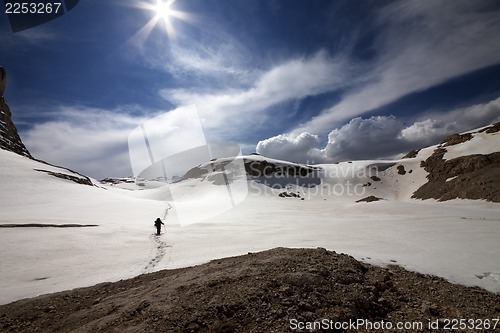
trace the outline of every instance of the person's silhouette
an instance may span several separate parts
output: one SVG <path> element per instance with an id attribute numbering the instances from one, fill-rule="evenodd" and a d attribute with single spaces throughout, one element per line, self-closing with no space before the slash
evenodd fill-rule
<path id="1" fill-rule="evenodd" d="M 155 224 L 157 230 L 156 234 L 159 235 L 160 235 L 161 231 L 161 225 L 165 225 L 164 224 L 161 220 L 160 218 L 157 218 L 154 223 L 154 226 Z"/>

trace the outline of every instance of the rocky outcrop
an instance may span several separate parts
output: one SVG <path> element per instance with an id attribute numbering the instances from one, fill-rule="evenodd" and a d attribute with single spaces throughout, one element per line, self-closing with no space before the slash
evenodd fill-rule
<path id="1" fill-rule="evenodd" d="M 32 158 L 32 157 L 28 150 L 23 143 L 12 120 L 12 115 L 10 109 L 6 103 L 3 96 L 3 92 L 5 91 L 6 83 L 6 71 L 0 66 L 0 148 L 3 149 L 14 152 L 20 155 Z"/>
<path id="2" fill-rule="evenodd" d="M 449 283 L 442 278 L 408 271 L 401 267 L 392 265 L 384 268 L 360 262 L 349 256 L 321 249 L 278 249 L 212 261 L 203 265 L 173 270 L 165 270 L 114 283 L 104 283 L 90 287 L 27 299 L 0 306 L 0 326 L 3 332 L 174 332 L 222 333 L 283 332 L 447 332 L 446 326 L 451 323 L 439 318 L 474 318 L 476 325 L 489 323 L 491 329 L 500 311 L 500 296 L 478 288 L 470 288 Z M 362 318 L 367 322 L 382 328 L 378 330 L 359 324 L 358 329 L 349 329 L 349 324 Z M 404 330 L 386 329 L 393 326 L 380 326 L 385 322 L 395 326 L 399 322 L 411 323 L 413 328 Z M 42 275 L 39 280 L 51 278 Z M 321 330 L 314 326 L 322 323 Z"/>
<path id="3" fill-rule="evenodd" d="M 409 152 L 405 155 L 402 158 L 402 159 L 413 158 L 417 157 L 418 153 L 419 153 L 420 149 L 416 149 L 418 150 L 413 150 Z"/>
<path id="4" fill-rule="evenodd" d="M 496 133 L 500 131 L 500 122 L 497 122 L 490 126 L 486 127 L 479 131 L 477 132 L 480 133 L 486 132 L 488 134 Z"/>
<path id="5" fill-rule="evenodd" d="M 61 167 L 61 169 L 68 171 L 74 174 L 75 175 L 70 175 L 68 174 L 49 171 L 48 170 L 34 169 L 35 171 L 44 172 L 52 176 L 62 179 L 68 180 L 74 182 L 78 184 L 93 186 L 95 185 L 92 182 L 89 178 L 74 171 L 64 168 Z M 39 161 L 43 163 L 45 162 L 41 161 Z"/>
<path id="6" fill-rule="evenodd" d="M 443 148 L 444 147 L 460 144 L 470 140 L 474 137 L 472 133 L 466 133 L 464 134 L 454 134 L 449 136 L 441 143 Z"/>
<path id="7" fill-rule="evenodd" d="M 461 199 L 484 200 L 495 202 L 500 202 L 500 193 L 498 189 L 500 185 L 500 152 L 483 155 L 479 154 L 458 157 L 450 160 L 445 160 L 443 155 L 447 152 L 445 148 L 437 148 L 431 156 L 424 161 L 421 162 L 421 166 L 430 174 L 427 176 L 428 182 L 415 191 L 411 198 L 422 199 L 428 199 L 432 198 L 440 201 L 444 201 L 458 198 Z"/>

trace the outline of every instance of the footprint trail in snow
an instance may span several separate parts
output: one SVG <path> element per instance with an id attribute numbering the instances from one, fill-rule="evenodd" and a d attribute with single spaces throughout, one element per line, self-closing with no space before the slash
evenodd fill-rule
<path id="1" fill-rule="evenodd" d="M 162 236 L 161 235 L 159 236 L 154 233 L 150 235 L 150 239 L 155 243 L 155 248 L 156 252 L 155 256 L 151 259 L 145 267 L 143 272 L 146 273 L 150 271 L 155 267 L 157 266 L 159 262 L 163 259 L 166 253 L 168 248 L 171 248 L 171 246 L 167 244 L 166 240 L 162 240 Z M 163 220 L 165 220 L 168 214 L 169 209 L 173 207 L 169 203 L 167 208 L 163 217 Z"/>
<path id="2" fill-rule="evenodd" d="M 168 248 L 172 246 L 167 245 L 167 242 L 162 240 L 160 236 L 155 235 L 157 234 L 152 234 L 150 237 L 153 242 L 155 243 L 156 249 L 156 253 L 154 257 L 148 263 L 145 267 L 144 269 L 144 273 L 146 273 L 154 268 L 164 257 L 166 253 Z"/>

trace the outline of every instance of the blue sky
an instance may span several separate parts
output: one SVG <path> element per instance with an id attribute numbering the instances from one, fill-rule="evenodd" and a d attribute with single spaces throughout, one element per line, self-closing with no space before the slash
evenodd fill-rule
<path id="1" fill-rule="evenodd" d="M 145 121 L 180 106 L 195 104 L 201 117 L 207 141 L 237 141 L 245 153 L 258 152 L 267 156 L 301 162 L 318 163 L 393 157 L 412 149 L 438 142 L 448 134 L 482 126 L 500 120 L 500 5 L 496 0 L 351 1 L 205 0 L 177 0 L 171 3 L 168 34 L 163 19 L 154 24 L 155 12 L 144 8 L 157 1 L 82 0 L 75 8 L 58 19 L 22 32 L 12 33 L 6 15 L 0 16 L 0 64 L 8 71 L 8 84 L 5 95 L 23 140 L 34 157 L 71 168 L 96 178 L 131 175 L 127 138 L 131 131 Z"/>

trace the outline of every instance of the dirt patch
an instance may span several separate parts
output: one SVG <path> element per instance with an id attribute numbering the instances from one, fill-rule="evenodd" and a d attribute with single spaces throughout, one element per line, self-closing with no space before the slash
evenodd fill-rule
<path id="1" fill-rule="evenodd" d="M 312 322 L 324 319 L 341 322 L 362 318 L 372 321 L 419 321 L 425 325 L 440 318 L 498 318 L 500 311 L 500 296 L 478 288 L 470 288 L 450 283 L 441 278 L 410 272 L 396 266 L 381 268 L 362 263 L 349 256 L 321 249 L 289 249 L 280 248 L 269 251 L 213 261 L 204 265 L 188 268 L 164 271 L 143 275 L 132 279 L 38 297 L 0 306 L 0 329 L 4 332 L 238 332 L 289 332 L 294 322 Z M 355 332 L 367 332 L 361 328 Z"/>
<path id="2" fill-rule="evenodd" d="M 399 165 L 397 166 L 398 174 L 402 175 L 405 175 L 406 173 L 405 169 L 403 165 Z"/>
<path id="3" fill-rule="evenodd" d="M 373 196 L 369 196 L 367 197 L 366 197 L 362 199 L 356 201 L 357 203 L 362 202 L 371 202 L 383 200 L 385 199 Z"/>
<path id="4" fill-rule="evenodd" d="M 442 159 L 447 149 L 439 148 L 428 158 L 420 163 L 428 173 L 428 182 L 418 189 L 411 198 L 424 199 L 434 198 L 440 201 L 444 201 L 458 198 L 462 199 L 485 200 L 495 202 L 500 202 L 500 166 L 500 152 L 484 155 L 478 154 L 459 157 L 449 160 Z"/>

